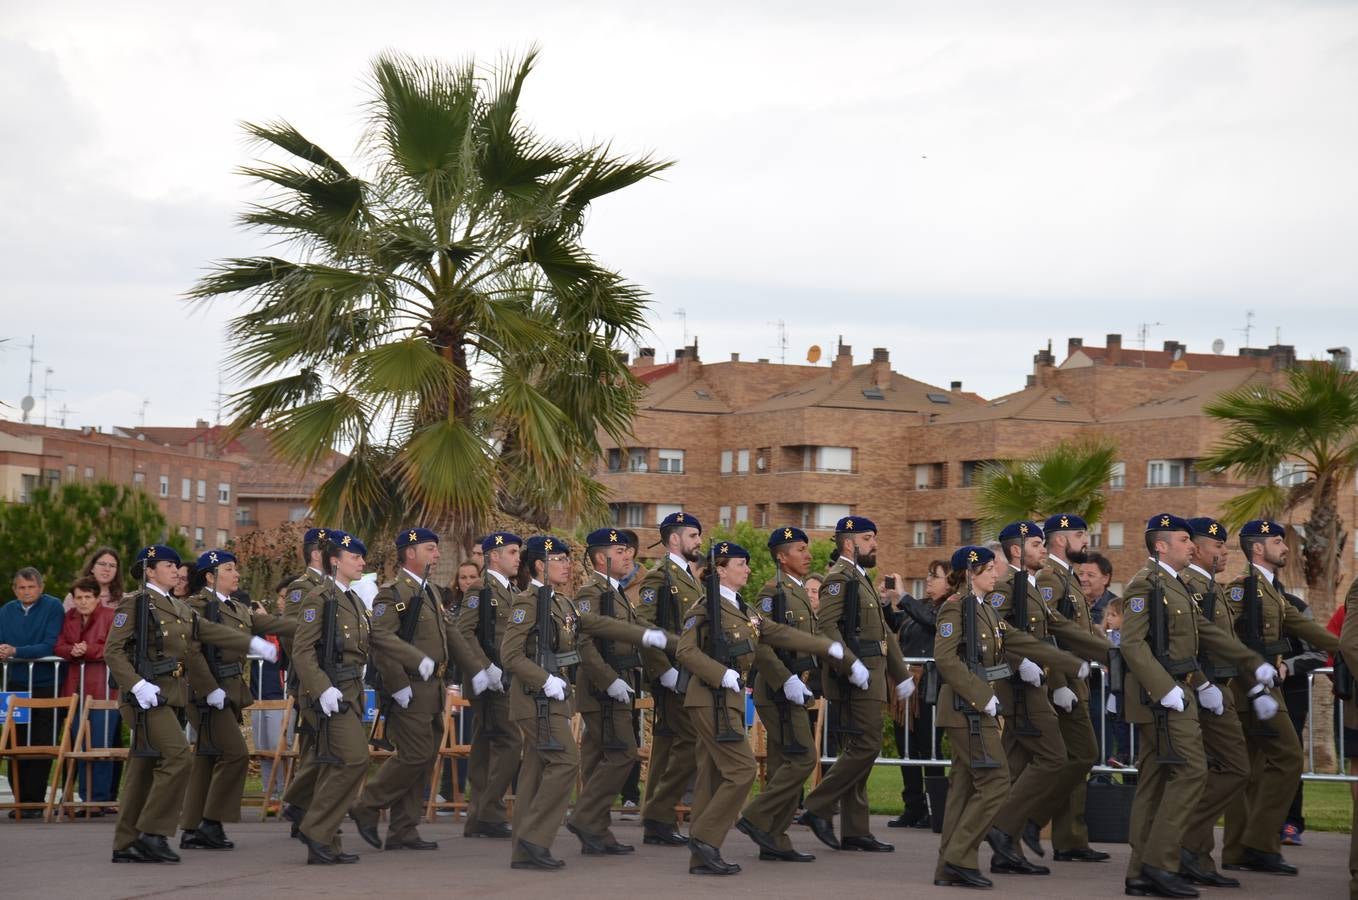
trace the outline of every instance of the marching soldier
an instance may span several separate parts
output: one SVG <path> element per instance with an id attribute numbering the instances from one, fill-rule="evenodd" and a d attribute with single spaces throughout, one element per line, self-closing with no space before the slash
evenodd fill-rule
<path id="1" fill-rule="evenodd" d="M 1227 809 L 1222 858 L 1225 869 L 1288 875 L 1297 875 L 1297 868 L 1286 861 L 1280 851 L 1280 833 L 1303 768 L 1300 740 L 1288 716 L 1272 718 L 1267 726 L 1261 724 L 1258 716 L 1245 714 L 1244 725 L 1250 748 L 1252 768 L 1249 786 Z M 1240 639 L 1276 667 L 1287 646 L 1286 637 L 1296 637 L 1332 653 L 1338 648 L 1338 639 L 1320 624 L 1304 618 L 1285 598 L 1278 571 L 1286 565 L 1289 553 L 1282 524 L 1265 520 L 1253 520 L 1243 525 L 1238 535 L 1247 566 L 1246 573 L 1232 582 L 1228 593 L 1235 626 Z M 1247 689 L 1243 683 L 1232 683 L 1238 709 L 1267 695 L 1274 702 L 1264 709 L 1282 704 L 1281 690 L 1274 685 L 1261 682 Z"/>
<path id="2" fill-rule="evenodd" d="M 217 688 L 226 693 L 223 706 L 208 703 L 204 694 L 194 691 L 199 698 L 199 716 L 193 719 L 198 741 L 180 819 L 181 834 L 180 849 L 230 850 L 234 845 L 225 835 L 222 823 L 240 821 L 240 803 L 249 767 L 248 750 L 241 731 L 242 713 L 255 700 L 244 677 L 249 663 L 245 655 L 204 640 L 203 652 Z M 191 585 L 194 592 L 186 602 L 203 621 L 221 624 L 246 636 L 279 635 L 289 638 L 295 631 L 297 622 L 251 609 L 247 604 L 235 602 L 230 595 L 239 588 L 240 576 L 235 555 L 216 548 L 199 556 Z"/>
<path id="3" fill-rule="evenodd" d="M 802 678 L 819 666 L 815 656 L 777 653 L 772 646 L 761 641 L 756 649 L 757 675 L 752 689 L 757 711 L 767 733 L 766 782 L 759 794 L 747 803 L 738 827 L 758 830 L 771 838 L 777 849 L 760 849 L 760 860 L 811 862 L 815 855 L 795 850 L 786 832 L 793 820 L 806 779 L 813 773 L 819 756 L 805 704 L 815 697 Z M 758 604 L 761 617 L 812 635 L 817 627 L 803 581 L 813 565 L 807 535 L 796 527 L 774 529 L 767 544 L 779 567 L 776 579 L 761 590 Z"/>
<path id="4" fill-rule="evenodd" d="M 518 572 L 523 539 L 509 532 L 494 532 L 483 538 L 481 545 L 485 560 L 484 585 L 478 593 L 465 599 L 455 623 L 474 659 L 466 671 L 475 673 L 464 685 L 465 695 L 473 698 L 474 725 L 467 772 L 469 796 L 464 836 L 504 839 L 512 838 L 504 796 L 518 771 L 522 747 L 519 732 L 510 720 L 509 703 L 505 693 L 510 685 L 500 663 L 500 646 L 517 592 L 509 581 Z"/>
<path id="5" fill-rule="evenodd" d="M 1196 897 L 1199 893 L 1178 875 L 1186 824 L 1198 806 L 1206 778 L 1206 763 L 1196 705 L 1206 706 L 1214 712 L 1224 707 L 1219 689 L 1203 675 L 1197 659 L 1201 650 L 1248 667 L 1256 656 L 1206 621 L 1179 576 L 1193 558 L 1192 530 L 1187 521 L 1171 514 L 1159 514 L 1148 521 L 1144 539 L 1151 558 L 1128 584 L 1120 648 L 1127 669 L 1122 697 L 1126 718 L 1138 728 L 1138 778 L 1129 831 L 1131 854 L 1126 877 L 1126 894 L 1134 896 Z M 1257 677 L 1272 679 L 1272 667 L 1258 666 Z"/>
<path id="6" fill-rule="evenodd" d="M 277 650 L 267 642 L 219 624 L 202 621 L 193 610 L 170 594 L 179 578 L 180 559 L 173 549 L 159 544 L 141 549 L 135 563 L 142 568 L 145 588 L 123 596 L 115 612 L 105 651 L 106 664 L 122 692 L 121 715 L 132 724 L 132 738 L 115 835 L 112 862 L 178 862 L 180 858 L 169 846 L 166 837 L 174 832 L 192 760 L 179 719 L 187 699 L 186 679 L 216 709 L 224 708 L 227 692 L 217 687 L 201 653 L 199 639 L 206 639 L 234 653 L 250 652 L 275 662 Z"/>
<path id="7" fill-rule="evenodd" d="M 1358 629 L 1358 579 L 1350 587 L 1345 600 L 1345 617 L 1339 640 L 1339 651 L 1349 673 L 1349 683 L 1345 685 L 1338 684 L 1338 671 L 1335 675 L 1337 688 L 1350 696 L 1344 707 L 1344 728 L 1358 728 L 1358 699 L 1353 690 L 1353 673 L 1358 670 Z M 1353 807 L 1350 850 L 1348 865 L 1350 874 L 1349 885 L 1350 900 L 1358 900 L 1358 802 Z M 1337 657 L 1336 664 L 1341 660 Z"/>
<path id="8" fill-rule="evenodd" d="M 300 840 L 300 824 L 311 801 L 317 776 L 319 772 L 315 759 L 315 741 L 313 732 L 305 723 L 298 676 L 294 665 L 288 671 L 287 689 L 294 702 L 298 752 L 293 777 L 284 793 L 281 814 L 291 822 L 291 837 Z M 327 528 L 312 527 L 303 534 L 302 557 L 306 569 L 287 589 L 283 612 L 284 617 L 295 622 L 300 619 L 301 601 L 315 589 L 326 582 L 320 544 L 327 536 Z M 285 635 L 284 648 L 289 660 L 293 658 L 294 650 L 293 641 Z"/>
<path id="9" fill-rule="evenodd" d="M 1062 780 L 1066 786 L 1065 801 L 1059 804 L 1052 819 L 1052 844 L 1055 861 L 1100 862 L 1110 858 L 1108 853 L 1090 848 L 1085 813 L 1088 773 L 1098 761 L 1099 747 L 1089 708 L 1090 691 L 1087 677 L 1068 678 L 1066 685 L 1053 691 L 1052 698 L 1066 753 L 1066 764 Z M 1048 518 L 1043 526 L 1047 552 L 1046 560 L 1036 575 L 1036 585 L 1044 602 L 1070 623 L 1069 628 L 1058 629 L 1057 644 L 1081 657 L 1107 664 L 1111 645 L 1093 622 L 1073 564 L 1087 562 L 1088 538 L 1086 521 L 1074 514 L 1058 514 Z M 1068 644 L 1061 636 L 1068 630 L 1080 632 L 1078 645 Z"/>
<path id="10" fill-rule="evenodd" d="M 451 660 L 467 671 L 476 663 L 460 632 L 445 618 L 441 598 L 428 578 L 441 557 L 437 533 L 419 527 L 401 531 L 394 540 L 401 569 L 393 581 L 383 586 L 373 601 L 372 633 L 395 639 L 435 662 L 434 677 L 425 682 L 388 654 L 375 654 L 371 664 L 379 671 L 385 722 L 385 738 L 396 748 L 369 781 L 350 813 L 362 838 L 374 848 L 383 849 L 377 826 L 381 809 L 390 809 L 390 823 L 384 849 L 435 850 L 438 843 L 421 839 L 416 828 L 424 805 L 426 782 L 441 742 L 445 694 L 444 677 Z"/>
<path id="11" fill-rule="evenodd" d="M 801 823 L 809 826 L 818 839 L 832 848 L 870 852 L 891 852 L 895 848 L 871 835 L 866 784 L 881 748 L 883 716 L 890 689 L 904 702 L 916 689 L 894 635 L 888 627 L 878 594 L 865 572 L 876 565 L 877 535 L 873 521 L 853 515 L 838 520 L 834 537 L 838 558 L 829 570 L 821 594 L 817 633 L 833 642 L 845 644 L 856 659 L 824 663 L 823 681 L 825 694 L 832 704 L 826 725 L 839 732 L 839 756 L 830 771 L 805 799 Z M 837 804 L 841 814 L 842 840 L 836 838 L 831 820 Z M 852 661 L 863 663 L 845 675 Z"/>
<path id="12" fill-rule="evenodd" d="M 654 703 L 653 732 L 643 807 L 643 843 L 670 846 L 687 846 L 688 838 L 678 831 L 676 808 L 696 771 L 696 737 L 684 708 L 679 682 L 681 673 L 674 654 L 643 648 L 642 657 Z M 645 623 L 677 638 L 684 611 L 703 599 L 703 591 L 690 565 L 701 560 L 701 525 L 695 517 L 681 511 L 668 515 L 659 525 L 660 539 L 668 555 L 640 580 L 638 613 Z"/>
<path id="13" fill-rule="evenodd" d="M 512 719 L 523 735 L 525 753 L 517 788 L 518 801 L 513 826 L 515 840 L 511 868 L 556 871 L 566 865 L 549 851 L 579 774 L 579 753 L 571 727 L 574 708 L 571 675 L 580 658 L 576 648 L 579 635 L 586 634 L 610 640 L 664 647 L 668 642 L 663 632 L 630 624 L 615 617 L 578 612 L 570 600 L 554 589 L 566 585 L 571 577 L 569 547 L 557 537 L 534 536 L 524 545 L 520 578 L 521 592 L 516 595 L 502 646 L 503 663 L 515 678 L 509 701 Z M 616 843 L 608 844 L 606 836 L 567 826 L 581 841 L 586 854 L 623 854 L 633 849 Z M 539 591 L 550 592 L 551 621 L 539 623 Z"/>
<path id="14" fill-rule="evenodd" d="M 748 551 L 735 543 L 723 542 L 714 548 L 712 558 L 720 596 L 689 608 L 677 652 L 678 659 L 691 674 L 683 702 L 698 740 L 698 774 L 689 844 L 691 852 L 690 873 L 723 876 L 739 873 L 740 867 L 722 859 L 719 849 L 747 798 L 758 769 L 744 729 L 745 702 L 744 681 L 755 660 L 755 646 L 765 644 L 802 653 L 822 655 L 839 661 L 846 658 L 844 645 L 750 612 L 740 599 L 738 592 L 750 575 Z M 767 853 L 783 853 L 775 839 L 742 818 L 739 828 Z M 710 655 L 715 628 L 730 656 L 721 660 Z M 712 621 L 710 610 L 715 605 L 719 610 L 720 621 Z M 868 672 L 860 666 L 861 676 Z"/>
<path id="15" fill-rule="evenodd" d="M 359 856 L 343 851 L 338 838 L 339 825 L 352 803 L 369 761 L 367 734 L 363 724 L 363 669 L 371 645 L 428 680 L 435 668 L 433 660 L 388 632 L 373 635 L 366 607 L 349 586 L 363 575 L 367 547 L 358 539 L 341 531 L 330 530 L 321 548 L 333 578 L 316 587 L 301 602 L 300 619 L 294 639 L 294 664 L 300 679 L 305 719 L 315 734 L 318 771 L 312 800 L 300 825 L 300 838 L 308 848 L 307 864 L 357 863 Z"/>

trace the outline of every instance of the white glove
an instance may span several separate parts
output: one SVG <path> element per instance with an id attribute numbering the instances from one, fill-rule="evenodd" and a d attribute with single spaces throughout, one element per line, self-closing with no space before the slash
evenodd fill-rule
<path id="1" fill-rule="evenodd" d="M 992 696 L 985 706 L 983 711 L 992 718 L 998 715 L 999 707 L 999 702 L 997 697 L 993 695 Z"/>
<path id="2" fill-rule="evenodd" d="M 222 710 L 225 704 L 226 694 L 223 689 L 217 688 L 209 693 L 205 698 L 205 702 L 210 706 L 218 710 Z"/>
<path id="3" fill-rule="evenodd" d="M 832 659 L 841 660 L 844 658 L 844 646 L 839 642 L 833 642 L 826 652 Z"/>
<path id="4" fill-rule="evenodd" d="M 561 701 L 565 701 L 566 693 L 567 683 L 558 676 L 549 674 L 543 687 L 543 693 L 552 700 Z"/>
<path id="5" fill-rule="evenodd" d="M 896 695 L 899 701 L 906 701 L 915 691 L 915 685 L 913 676 L 908 676 L 907 678 L 896 685 Z"/>
<path id="6" fill-rule="evenodd" d="M 1090 669 L 1089 663 L 1085 661 L 1081 661 L 1080 667 L 1077 673 L 1077 678 L 1082 679 L 1086 678 L 1089 675 Z"/>
<path id="7" fill-rule="evenodd" d="M 1250 699 L 1256 716 L 1261 721 L 1270 719 L 1277 714 L 1279 707 L 1278 703 L 1266 692 Z"/>
<path id="8" fill-rule="evenodd" d="M 1254 674 L 1256 682 L 1263 685 L 1266 688 L 1272 687 L 1279 683 L 1279 673 L 1276 668 L 1269 663 L 1265 662 L 1256 669 Z"/>
<path id="9" fill-rule="evenodd" d="M 333 715 L 338 712 L 340 703 L 343 698 L 343 693 L 337 688 L 332 686 L 324 690 L 317 700 L 322 712 L 328 717 Z"/>
<path id="10" fill-rule="evenodd" d="M 489 669 L 483 669 L 472 677 L 471 683 L 474 696 L 478 696 L 486 690 L 490 682 Z"/>
<path id="11" fill-rule="evenodd" d="M 250 638 L 249 653 L 262 658 L 268 662 L 272 663 L 277 662 L 278 656 L 277 647 L 272 643 L 258 636 L 254 636 Z"/>
<path id="12" fill-rule="evenodd" d="M 667 645 L 667 635 L 663 630 L 657 629 L 646 629 L 643 635 L 642 642 L 643 646 L 658 649 L 664 649 Z"/>
<path id="13" fill-rule="evenodd" d="M 1035 686 L 1040 686 L 1042 682 L 1042 671 L 1040 666 L 1026 658 L 1021 661 L 1019 668 L 1019 674 L 1021 679 L 1028 684 Z"/>
<path id="14" fill-rule="evenodd" d="M 616 678 L 609 686 L 606 690 L 607 695 L 619 703 L 629 703 L 634 692 L 632 687 L 627 682 L 620 678 Z"/>
<path id="15" fill-rule="evenodd" d="M 488 687 L 492 691 L 503 692 L 504 688 L 503 679 L 503 670 L 493 663 L 485 670 L 489 679 Z"/>
<path id="16" fill-rule="evenodd" d="M 862 690 L 868 690 L 870 683 L 870 672 L 860 660 L 855 660 L 851 668 L 849 679 L 850 683 Z"/>
<path id="17" fill-rule="evenodd" d="M 1182 712 L 1185 708 L 1185 696 L 1182 688 L 1177 685 L 1163 697 L 1159 701 L 1160 705 L 1168 709 Z"/>
<path id="18" fill-rule="evenodd" d="M 1219 688 L 1210 682 L 1207 682 L 1197 688 L 1197 693 L 1200 705 L 1219 716 L 1224 714 L 1224 698 Z"/>
<path id="19" fill-rule="evenodd" d="M 1061 687 L 1053 691 L 1051 698 L 1053 703 L 1067 713 L 1070 713 L 1078 699 L 1076 694 L 1067 687 Z"/>
<path id="20" fill-rule="evenodd" d="M 1117 696 L 1113 694 L 1109 694 L 1105 704 L 1105 709 L 1108 714 L 1117 715 Z"/>
<path id="21" fill-rule="evenodd" d="M 799 705 L 803 705 L 814 696 L 813 692 L 805 685 L 797 675 L 792 675 L 785 682 L 782 689 L 785 696 L 789 702 Z"/>
<path id="22" fill-rule="evenodd" d="M 160 692 L 159 688 L 145 680 L 140 680 L 132 687 L 132 692 L 142 709 L 150 709 L 157 705 L 157 698 Z"/>
<path id="23" fill-rule="evenodd" d="M 671 667 L 660 676 L 660 682 L 662 686 L 672 691 L 676 690 L 677 681 L 680 674 L 676 668 Z"/>
<path id="24" fill-rule="evenodd" d="M 722 677 L 721 686 L 734 692 L 740 692 L 742 689 L 740 683 L 740 678 L 739 673 L 728 668 Z"/>
<path id="25" fill-rule="evenodd" d="M 417 670 L 423 680 L 428 681 L 435 670 L 435 664 L 432 658 L 426 656 L 422 659 L 417 668 Z"/>
<path id="26" fill-rule="evenodd" d="M 408 685 L 392 694 L 392 699 L 403 709 L 407 709 L 413 696 L 413 689 Z"/>

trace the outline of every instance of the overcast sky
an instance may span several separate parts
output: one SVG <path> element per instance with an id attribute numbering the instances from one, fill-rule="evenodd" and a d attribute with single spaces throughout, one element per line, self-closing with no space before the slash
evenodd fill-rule
<path id="1" fill-rule="evenodd" d="M 1033 353 L 1050 338 L 1060 359 L 1071 334 L 1100 345 L 1109 331 L 1134 348 L 1143 322 L 1152 348 L 1174 338 L 1203 353 L 1220 337 L 1234 354 L 1249 310 L 1256 311 L 1250 344 L 1293 343 L 1304 358 L 1358 340 L 1358 90 L 1358 5 L 1346 2 L 1050 3 L 519 3 L 389 2 L 79 3 L 53 0 L 0 9 L 0 270 L 4 273 L 0 327 L 0 415 L 16 418 L 29 373 L 27 341 L 37 335 L 36 420 L 41 422 L 44 370 L 51 366 L 51 425 L 65 403 L 68 425 L 136 424 L 145 400 L 147 424 L 183 424 L 214 416 L 228 300 L 207 311 L 189 307 L 181 295 L 215 258 L 258 252 L 263 243 L 234 227 L 234 216 L 257 191 L 233 170 L 252 160 L 238 123 L 285 118 L 341 158 L 354 159 L 370 60 L 385 48 L 455 60 L 542 45 L 543 56 L 523 98 L 527 116 L 543 133 L 676 159 L 664 179 L 626 191 L 593 209 L 586 244 L 653 294 L 653 342 L 664 358 L 683 342 L 682 308 L 704 359 L 780 357 L 777 321 L 786 322 L 789 363 L 842 334 L 860 360 L 885 345 L 898 371 L 941 385 L 955 378 L 988 397 L 1021 387 Z"/>

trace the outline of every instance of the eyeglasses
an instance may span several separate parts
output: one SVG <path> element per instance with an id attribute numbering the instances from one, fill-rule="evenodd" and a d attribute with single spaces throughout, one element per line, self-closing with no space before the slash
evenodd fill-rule
<path id="1" fill-rule="evenodd" d="M 100 561 L 93 564 L 93 567 L 98 568 L 112 568 L 117 569 L 118 563 L 111 561 Z"/>

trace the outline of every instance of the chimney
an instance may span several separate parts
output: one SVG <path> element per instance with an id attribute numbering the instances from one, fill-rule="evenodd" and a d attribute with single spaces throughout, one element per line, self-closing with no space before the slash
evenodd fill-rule
<path id="1" fill-rule="evenodd" d="M 830 368 L 831 372 L 832 382 L 839 382 L 847 380 L 852 374 L 853 363 L 851 346 L 843 343 L 841 335 L 838 345 L 836 357 L 832 360 Z"/>
<path id="2" fill-rule="evenodd" d="M 1176 352 L 1186 352 L 1186 345 L 1174 340 L 1166 340 L 1163 344 L 1163 351 L 1172 355 Z"/>
<path id="3" fill-rule="evenodd" d="M 1054 369 L 1055 363 L 1054 356 L 1051 349 L 1051 341 L 1049 340 L 1046 348 L 1038 351 L 1033 358 L 1034 366 L 1033 379 L 1036 384 L 1045 385 L 1049 379 L 1048 375 Z"/>
<path id="4" fill-rule="evenodd" d="M 734 352 L 730 354 L 730 361 L 734 363 L 740 361 L 740 357 L 739 353 Z"/>
<path id="5" fill-rule="evenodd" d="M 1122 361 L 1122 347 L 1120 334 L 1108 334 L 1106 337 L 1106 364 L 1112 366 L 1120 365 Z"/>
<path id="6" fill-rule="evenodd" d="M 879 347 L 873 349 L 873 353 L 870 372 L 873 384 L 880 390 L 886 390 L 891 384 L 891 370 L 888 349 Z"/>
<path id="7" fill-rule="evenodd" d="M 640 373 L 648 371 L 655 367 L 656 362 L 655 353 L 655 348 L 651 347 L 643 347 L 638 350 L 637 356 L 634 359 L 632 366 L 634 373 Z"/>
<path id="8" fill-rule="evenodd" d="M 675 360 L 679 365 L 680 372 L 694 372 L 700 364 L 698 353 L 697 341 L 695 337 L 694 343 L 685 348 L 682 348 L 675 351 Z"/>
<path id="9" fill-rule="evenodd" d="M 1268 352 L 1272 361 L 1273 371 L 1279 372 L 1291 369 L 1296 366 L 1296 354 L 1294 345 L 1286 345 L 1277 344 L 1269 346 Z"/>
<path id="10" fill-rule="evenodd" d="M 197 419 L 195 423 L 195 427 L 199 429 L 206 429 L 211 426 L 208 421 L 204 419 Z"/>
<path id="11" fill-rule="evenodd" d="M 1068 340 L 1067 356 L 1073 355 L 1075 351 L 1081 348 L 1083 344 L 1083 339 L 1079 337 L 1070 337 Z"/>
<path id="12" fill-rule="evenodd" d="M 959 380 L 955 380 L 950 382 L 950 390 L 953 394 L 962 392 L 963 382 Z"/>
<path id="13" fill-rule="evenodd" d="M 624 350 L 615 350 L 614 353 L 615 359 L 625 367 L 628 363 L 628 353 Z"/>

